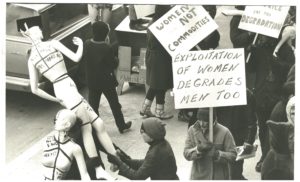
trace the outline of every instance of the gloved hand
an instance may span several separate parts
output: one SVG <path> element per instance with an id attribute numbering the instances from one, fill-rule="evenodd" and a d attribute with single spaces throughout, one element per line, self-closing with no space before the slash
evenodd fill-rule
<path id="1" fill-rule="evenodd" d="M 217 150 L 215 149 L 213 153 L 213 158 L 212 156 L 213 160 L 217 160 L 218 159 L 220 154 L 219 150 Z"/>
<path id="2" fill-rule="evenodd" d="M 107 156 L 107 158 L 109 162 L 118 166 L 121 164 L 122 164 L 122 162 L 120 158 L 114 155 L 112 155 L 108 153 Z"/>
<path id="3" fill-rule="evenodd" d="M 250 144 L 245 142 L 243 145 L 244 151 L 243 153 L 246 154 L 250 154 L 253 149 L 253 145 Z"/>
<path id="4" fill-rule="evenodd" d="M 253 52 L 257 50 L 258 46 L 254 44 L 252 44 L 250 45 L 245 49 L 249 52 Z"/>
<path id="5" fill-rule="evenodd" d="M 117 156 L 120 157 L 121 160 L 126 163 L 127 161 L 131 160 L 131 157 L 123 151 L 119 149 L 115 150 L 117 151 Z"/>
<path id="6" fill-rule="evenodd" d="M 210 142 L 203 142 L 197 145 L 197 150 L 200 152 L 206 152 L 210 150 L 213 146 L 214 145 Z"/>

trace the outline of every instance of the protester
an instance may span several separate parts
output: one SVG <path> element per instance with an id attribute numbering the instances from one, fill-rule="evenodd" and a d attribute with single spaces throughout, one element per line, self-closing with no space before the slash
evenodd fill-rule
<path id="1" fill-rule="evenodd" d="M 108 155 L 108 161 L 117 165 L 119 169 L 119 174 L 131 180 L 144 180 L 150 177 L 151 180 L 178 180 L 178 177 L 176 173 L 177 169 L 175 157 L 172 149 L 169 143 L 165 138 L 166 132 L 165 125 L 157 118 L 151 117 L 143 120 L 140 132 L 144 141 L 150 145 L 149 149 L 144 159 L 140 160 L 131 159 L 123 154 L 120 155 L 120 158 L 113 155 Z"/>
<path id="2" fill-rule="evenodd" d="M 106 131 L 102 120 L 93 110 L 84 98 L 80 95 L 74 82 L 68 75 L 65 63 L 63 58 L 63 54 L 75 62 L 77 62 L 81 59 L 83 50 L 83 43 L 81 39 L 77 37 L 73 37 L 73 43 L 78 46 L 76 53 L 74 53 L 57 40 L 46 41 L 42 41 L 43 37 L 43 34 L 40 27 L 42 27 L 41 22 L 41 17 L 38 16 L 19 20 L 18 23 L 19 30 L 21 31 L 22 35 L 30 39 L 32 43 L 32 49 L 28 60 L 28 64 L 31 92 L 45 99 L 60 103 L 68 109 L 72 110 L 81 121 L 82 126 L 81 128 L 84 141 L 84 145 L 89 157 L 93 162 L 96 172 L 98 178 L 100 178 L 103 171 L 100 164 L 92 135 L 92 127 L 95 129 L 99 140 L 106 150 L 111 154 L 116 155 L 116 152 L 111 140 Z M 43 75 L 46 79 L 50 80 L 53 84 L 55 96 L 54 97 L 38 87 L 39 74 Z"/>
<path id="3" fill-rule="evenodd" d="M 269 149 L 268 135 L 268 131 L 266 121 L 270 119 L 270 115 L 276 103 L 280 100 L 282 87 L 286 79 L 288 72 L 291 67 L 295 62 L 295 56 L 293 50 L 287 43 L 283 44 L 277 54 L 277 58 L 273 56 L 273 52 L 279 40 L 275 38 L 264 36 L 266 35 L 259 35 L 255 44 L 251 50 L 252 54 L 249 63 L 253 65 L 252 70 L 250 70 L 256 74 L 255 86 L 256 108 L 258 119 L 259 133 L 259 137 L 261 145 L 262 155 L 256 166 L 256 170 L 260 173 L 262 163 Z"/>
<path id="4" fill-rule="evenodd" d="M 77 163 L 80 174 L 82 180 L 90 180 L 90 177 L 87 171 L 86 165 L 81 147 L 79 145 L 72 141 L 68 134 L 69 130 L 73 127 L 77 119 L 75 114 L 71 110 L 65 109 L 61 109 L 57 114 L 55 118 L 54 125 L 54 131 L 49 134 L 46 138 L 43 144 L 43 154 L 42 161 L 45 180 L 64 180 L 71 167 L 74 157 Z"/>
<path id="5" fill-rule="evenodd" d="M 189 161 L 193 161 L 190 179 L 193 180 L 226 180 L 231 179 L 228 165 L 235 160 L 236 156 L 235 143 L 232 135 L 228 129 L 222 125 L 217 122 L 216 115 L 214 111 L 213 118 L 213 142 L 208 141 L 209 133 L 209 108 L 200 108 L 197 113 L 197 120 L 194 125 L 189 128 L 187 137 L 185 142 L 184 153 L 184 157 Z"/>
<path id="6" fill-rule="evenodd" d="M 234 48 L 244 48 L 245 54 L 245 60 L 246 60 L 250 51 L 251 45 L 254 39 L 255 33 L 241 29 L 239 28 L 239 24 L 242 16 L 240 14 L 233 16 L 230 22 L 230 39 Z M 251 91 L 254 86 L 255 74 L 250 72 L 249 70 L 251 70 L 254 65 L 251 64 L 251 61 L 250 63 L 246 63 L 246 80 L 247 88 L 250 88 Z M 242 11 L 245 9 L 245 6 L 235 6 L 236 9 Z"/>
<path id="7" fill-rule="evenodd" d="M 218 122 L 228 128 L 232 134 L 234 139 L 237 146 L 244 146 L 245 153 L 249 153 L 252 151 L 257 131 L 257 120 L 255 110 L 255 99 L 253 93 L 247 88 L 247 105 L 236 106 L 218 107 L 217 110 L 217 114 Z M 247 179 L 243 175 L 243 168 L 244 160 L 234 161 L 230 166 L 231 168 L 231 176 L 233 180 L 243 180 Z"/>
<path id="8" fill-rule="evenodd" d="M 287 79 L 283 86 L 280 99 L 274 107 L 270 116 L 270 120 L 275 121 L 283 121 L 287 120 L 286 109 L 286 105 L 288 101 L 291 97 L 295 95 L 295 65 L 293 65 L 290 70 L 288 74 Z"/>
<path id="9" fill-rule="evenodd" d="M 115 121 L 120 133 L 122 133 L 126 130 L 130 128 L 132 123 L 131 121 L 125 123 L 124 118 L 118 98 L 116 90 L 116 86 L 118 85 L 114 72 L 118 65 L 118 59 L 114 56 L 112 48 L 109 44 L 105 42 L 109 32 L 109 25 L 101 21 L 97 21 L 92 26 L 93 34 L 93 38 L 86 41 L 84 45 L 83 60 L 86 65 L 87 84 L 89 92 L 88 93 L 88 100 L 92 107 L 94 111 L 98 111 L 100 101 L 102 93 L 103 93 L 108 101 L 114 117 Z"/>
<path id="10" fill-rule="evenodd" d="M 293 180 L 294 178 L 294 125 L 295 103 L 295 97 L 292 97 L 287 104 L 286 108 L 286 112 L 288 117 L 288 121 L 276 121 L 268 120 L 267 123 L 269 129 L 270 137 L 270 149 L 266 156 L 266 157 L 262 165 L 261 178 L 264 180 L 278 179 L 283 180 Z"/>
<path id="11" fill-rule="evenodd" d="M 146 63 L 146 82 L 150 87 L 146 94 L 146 97 L 142 106 L 140 113 L 143 116 L 150 117 L 154 116 L 161 119 L 169 119 L 173 117 L 173 115 L 170 115 L 165 112 L 164 103 L 165 105 L 165 95 L 167 90 L 173 88 L 172 62 L 172 58 L 153 34 L 148 29 L 147 34 L 147 40 Z M 155 13 L 153 17 L 152 22 L 154 22 L 170 10 L 171 6 L 169 5 L 156 5 L 155 9 Z M 156 98 L 156 102 L 155 115 L 151 111 L 151 106 L 155 97 Z"/>
<path id="12" fill-rule="evenodd" d="M 216 30 L 214 31 L 201 41 L 194 47 L 193 46 L 192 51 L 200 50 L 204 50 L 215 49 L 218 47 L 220 39 L 220 34 L 218 30 Z M 188 127 L 189 127 L 194 124 L 197 119 L 196 117 L 197 115 L 197 108 L 193 108 L 189 109 L 180 109 L 178 115 L 178 120 L 185 121 L 189 122 Z M 204 5 L 203 7 L 209 14 L 214 20 L 216 13 L 217 10 L 216 5 Z"/>

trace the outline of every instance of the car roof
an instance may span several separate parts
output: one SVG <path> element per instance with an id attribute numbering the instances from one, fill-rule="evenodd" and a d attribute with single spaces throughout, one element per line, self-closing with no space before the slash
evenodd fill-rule
<path id="1" fill-rule="evenodd" d="M 56 4 L 14 4 L 14 5 L 26 8 L 31 9 L 39 13 L 40 13 L 51 7 L 55 5 Z"/>

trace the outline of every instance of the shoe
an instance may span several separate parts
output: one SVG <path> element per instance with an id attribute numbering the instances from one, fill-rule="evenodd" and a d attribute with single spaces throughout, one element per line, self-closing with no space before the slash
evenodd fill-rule
<path id="1" fill-rule="evenodd" d="M 155 113 L 155 117 L 160 118 L 158 119 L 164 120 L 169 119 L 173 117 L 173 115 L 169 115 L 165 113 L 164 109 L 164 105 L 162 104 L 157 104 L 156 106 Z"/>
<path id="2" fill-rule="evenodd" d="M 247 180 L 249 179 L 245 178 L 242 174 L 240 180 Z"/>
<path id="3" fill-rule="evenodd" d="M 132 121 L 128 121 L 130 122 L 125 123 L 125 127 L 121 129 L 119 129 L 119 131 L 121 134 L 125 132 L 124 131 L 129 129 L 131 127 L 132 123 Z"/>
<path id="4" fill-rule="evenodd" d="M 143 102 L 142 108 L 140 112 L 140 115 L 147 118 L 150 117 L 155 117 L 155 115 L 151 112 L 151 108 L 152 102 L 151 100 L 145 99 L 144 104 Z"/>
<path id="5" fill-rule="evenodd" d="M 136 23 L 143 24 L 150 23 L 150 20 L 141 18 L 134 21 L 138 22 Z"/>
<path id="6" fill-rule="evenodd" d="M 140 31 L 142 31 L 147 29 L 147 26 L 145 26 L 134 21 L 130 21 L 129 27 L 131 28 L 129 29 Z"/>
<path id="7" fill-rule="evenodd" d="M 257 172 L 261 172 L 262 165 L 262 161 L 261 161 L 257 162 L 257 163 L 255 167 L 255 169 Z"/>

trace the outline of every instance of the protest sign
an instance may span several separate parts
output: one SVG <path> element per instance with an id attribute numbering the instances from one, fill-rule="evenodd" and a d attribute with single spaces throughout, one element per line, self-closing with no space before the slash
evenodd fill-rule
<path id="1" fill-rule="evenodd" d="M 175 109 L 186 108 L 218 107 L 221 106 L 244 105 L 247 103 L 246 98 L 245 68 L 244 57 L 244 50 L 239 48 L 240 49 L 222 49 L 218 50 L 196 51 L 183 52 L 173 57 L 173 76 L 174 86 L 173 90 L 175 99 Z"/>
<path id="2" fill-rule="evenodd" d="M 239 26 L 240 29 L 242 29 L 253 32 L 276 38 L 278 38 L 279 35 L 282 28 L 284 24 L 285 19 L 288 13 L 289 7 L 290 6 L 246 6 L 245 10 L 242 16 Z"/>
<path id="3" fill-rule="evenodd" d="M 139 19 L 149 15 L 154 14 L 155 10 L 155 5 L 134 5 L 134 7 L 137 19 Z"/>
<path id="4" fill-rule="evenodd" d="M 149 29 L 156 37 L 171 56 L 175 56 L 179 52 L 184 51 L 188 51 L 203 39 L 219 27 L 202 6 L 178 5 L 174 7 L 163 16 L 152 24 Z"/>

